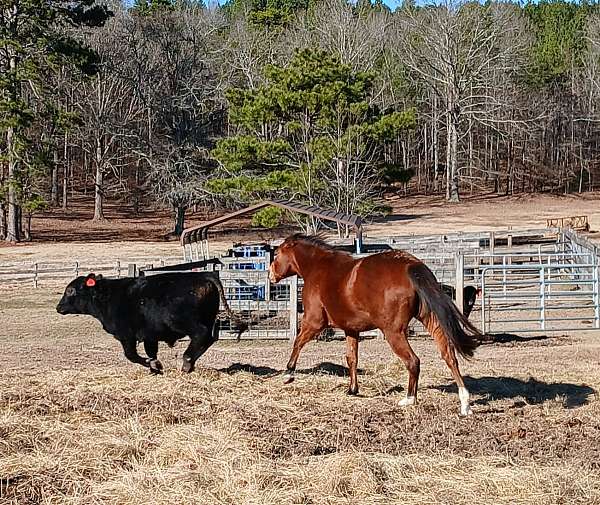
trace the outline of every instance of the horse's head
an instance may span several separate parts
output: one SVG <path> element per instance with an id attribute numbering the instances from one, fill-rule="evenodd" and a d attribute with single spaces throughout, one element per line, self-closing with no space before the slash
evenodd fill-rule
<path id="1" fill-rule="evenodd" d="M 269 268 L 269 278 L 271 282 L 276 283 L 285 278 L 298 274 L 297 269 L 294 252 L 294 247 L 296 246 L 296 242 L 292 237 L 288 237 L 276 250 L 275 257 Z"/>

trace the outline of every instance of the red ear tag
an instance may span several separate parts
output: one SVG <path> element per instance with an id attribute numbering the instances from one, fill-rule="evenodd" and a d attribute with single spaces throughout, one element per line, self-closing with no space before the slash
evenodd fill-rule
<path id="1" fill-rule="evenodd" d="M 86 286 L 89 287 L 93 287 L 97 284 L 96 283 L 95 279 L 91 278 L 88 278 L 86 281 Z"/>

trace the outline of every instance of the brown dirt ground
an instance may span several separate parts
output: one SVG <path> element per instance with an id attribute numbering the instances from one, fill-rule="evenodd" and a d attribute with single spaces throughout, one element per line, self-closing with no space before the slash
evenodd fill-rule
<path id="1" fill-rule="evenodd" d="M 171 226 L 171 217 L 168 213 L 151 212 L 136 216 L 128 209 L 113 203 L 107 205 L 108 222 L 92 224 L 89 202 L 80 198 L 74 201 L 73 209 L 66 215 L 58 209 L 33 219 L 33 232 L 36 242 L 11 246 L 0 243 L 0 261 L 28 261 L 80 259 L 109 259 L 137 257 L 175 257 L 181 254 L 178 241 L 167 236 Z M 585 214 L 590 218 L 593 239 L 600 237 L 600 193 L 589 193 L 581 196 L 523 195 L 515 197 L 483 196 L 467 198 L 460 204 L 448 204 L 440 197 L 396 197 L 388 202 L 393 208 L 393 214 L 380 222 L 367 224 L 365 234 L 372 236 L 442 233 L 505 229 L 509 226 L 518 229 L 545 227 L 547 218 Z M 217 228 L 211 237 L 211 247 L 216 251 L 223 251 L 235 241 L 259 241 L 284 237 L 291 229 L 259 230 L 249 228 L 249 219 L 237 219 Z M 216 215 L 199 212 L 188 216 L 186 226 L 195 225 Z"/>

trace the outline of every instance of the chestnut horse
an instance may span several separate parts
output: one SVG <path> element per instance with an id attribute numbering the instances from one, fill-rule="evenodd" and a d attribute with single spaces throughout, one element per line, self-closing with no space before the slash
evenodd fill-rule
<path id="1" fill-rule="evenodd" d="M 285 383 L 292 382 L 300 350 L 326 327 L 338 327 L 346 333 L 346 357 L 349 369 L 350 383 L 348 394 L 358 394 L 357 372 L 359 333 L 379 328 L 394 352 L 406 365 L 409 375 L 407 394 L 400 405 L 412 405 L 416 403 L 420 361 L 413 351 L 407 339 L 408 324 L 414 318 L 418 318 L 433 337 L 458 386 L 461 415 L 470 414 L 469 395 L 459 369 L 456 352 L 467 358 L 473 355 L 480 334 L 442 290 L 433 273 L 423 262 L 403 251 L 390 251 L 355 259 L 350 254 L 336 250 L 318 238 L 297 234 L 288 237 L 277 249 L 276 255 L 269 269 L 269 278 L 275 283 L 289 276 L 298 275 L 304 279 L 303 297 L 304 311 L 300 331 L 295 340 L 287 368 Z"/>

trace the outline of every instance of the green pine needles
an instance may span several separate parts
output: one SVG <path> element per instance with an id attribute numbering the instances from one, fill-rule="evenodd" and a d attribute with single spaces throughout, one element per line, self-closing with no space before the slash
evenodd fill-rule
<path id="1" fill-rule="evenodd" d="M 383 111 L 373 104 L 374 73 L 357 72 L 334 56 L 319 49 L 305 49 L 296 52 L 287 66 L 268 65 L 264 70 L 265 84 L 254 90 L 235 88 L 228 90 L 229 120 L 237 129 L 237 135 L 218 141 L 212 155 L 222 167 L 222 177 L 211 180 L 207 186 L 209 190 L 241 202 L 248 202 L 267 197 L 285 197 L 327 206 L 350 214 L 374 209 L 373 201 L 383 177 L 404 180 L 409 167 L 386 164 L 386 148 L 416 124 L 414 109 Z"/>

